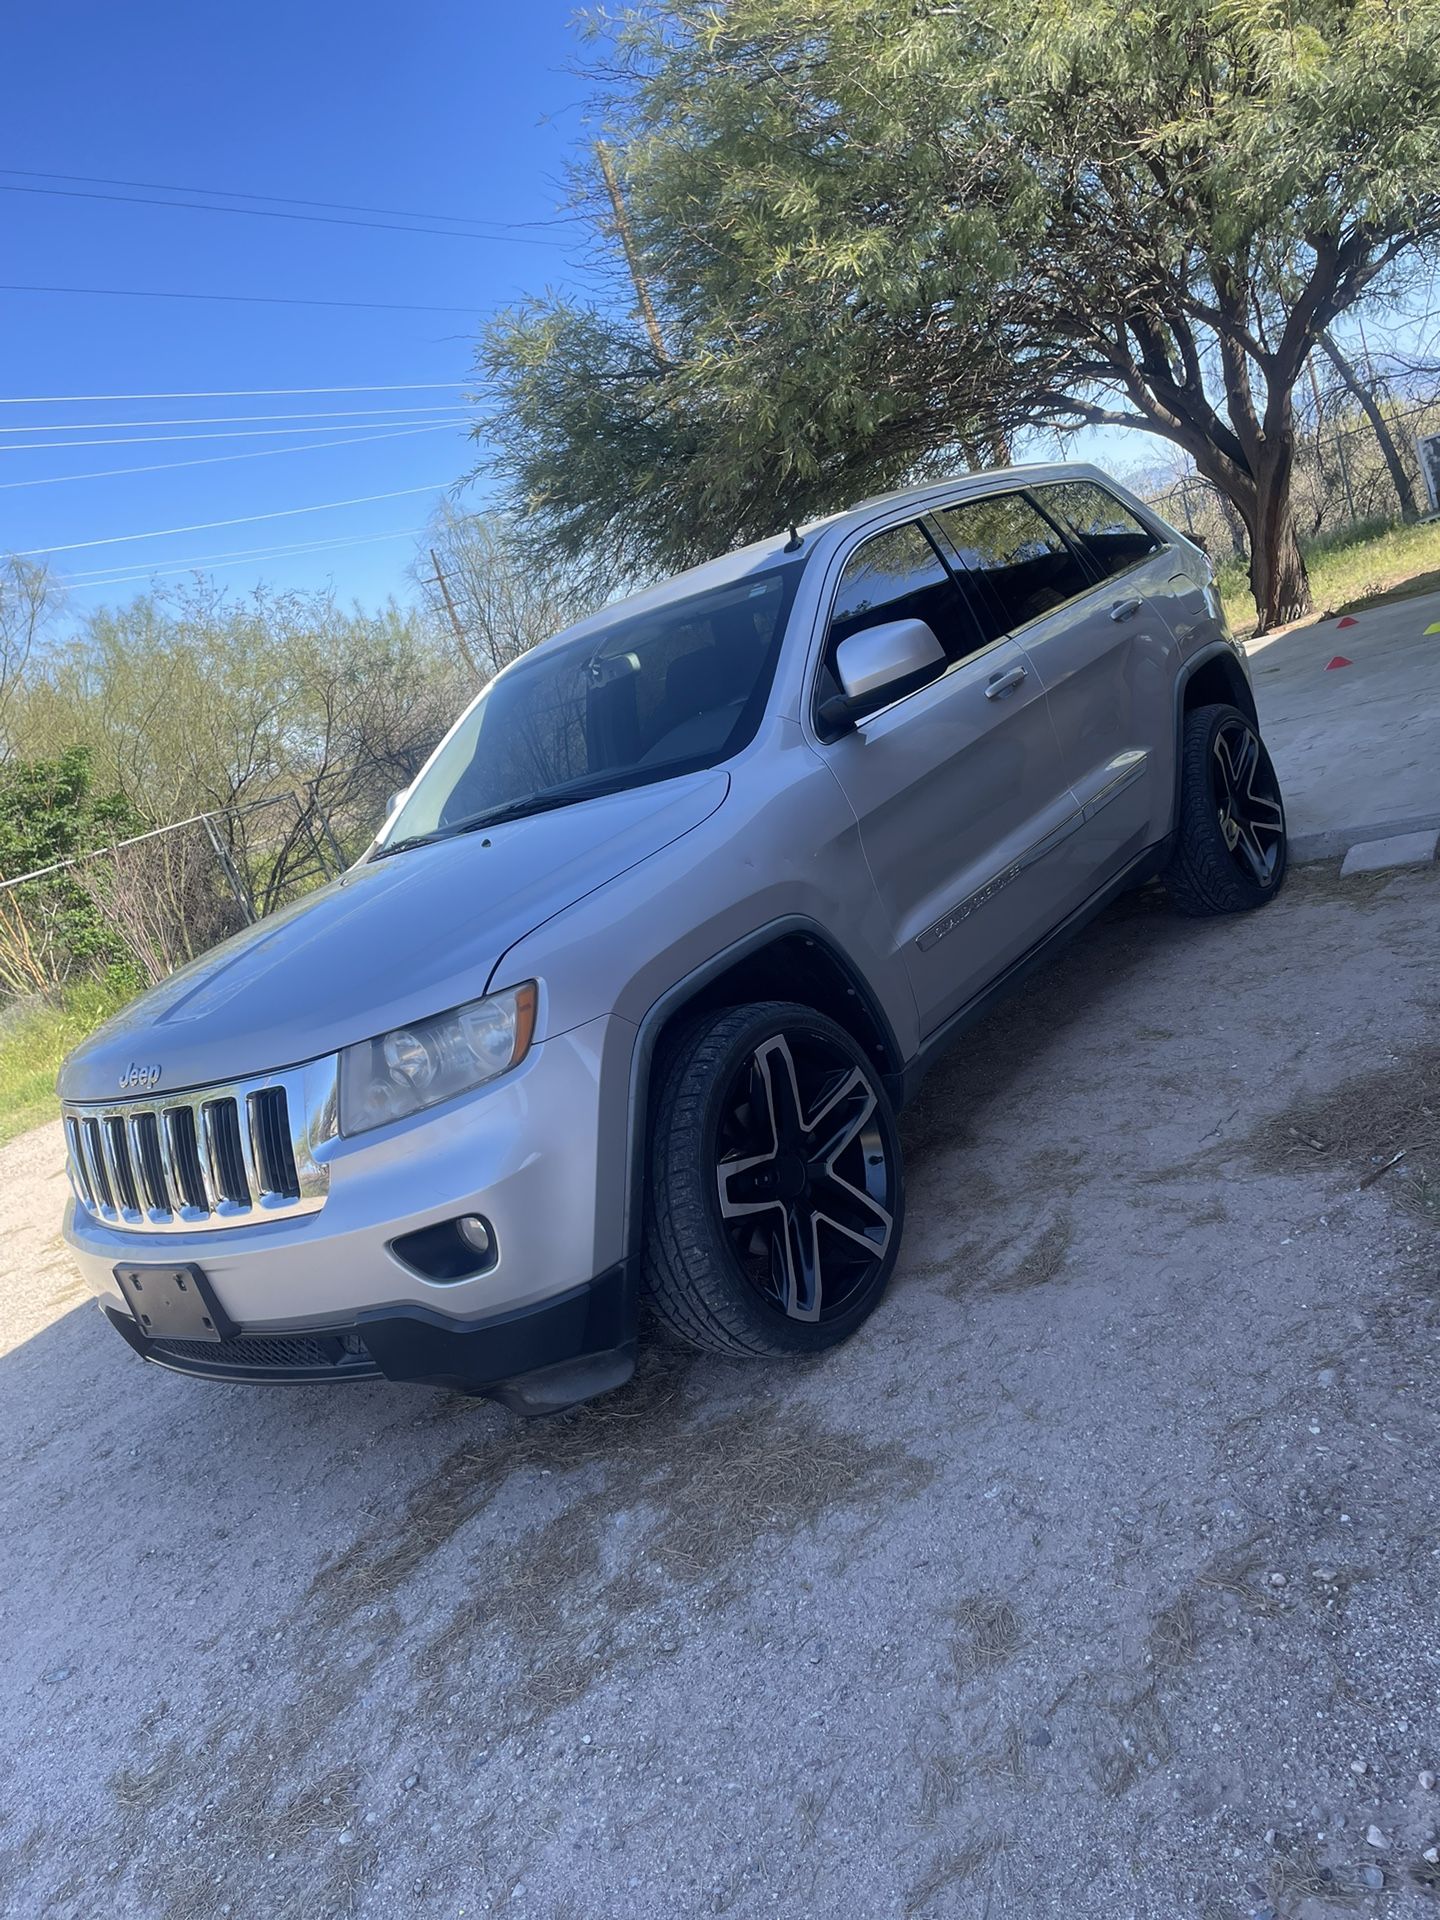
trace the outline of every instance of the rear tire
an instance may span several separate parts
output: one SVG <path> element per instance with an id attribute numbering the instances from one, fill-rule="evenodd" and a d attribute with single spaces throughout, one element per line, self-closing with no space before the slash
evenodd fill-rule
<path id="1" fill-rule="evenodd" d="M 1218 704 L 1196 708 L 1185 715 L 1181 752 L 1180 795 L 1175 847 L 1162 878 L 1174 907 L 1184 915 L 1200 917 L 1253 910 L 1271 900 L 1283 885 L 1287 864 L 1287 840 L 1282 797 L 1271 759 L 1254 724 L 1236 707 Z"/>
<path id="2" fill-rule="evenodd" d="M 818 1353 L 846 1340 L 872 1312 L 888 1283 L 898 1252 L 903 1213 L 901 1157 L 894 1115 L 878 1074 L 850 1033 L 826 1016 L 800 1004 L 774 1002 L 707 1012 L 680 1030 L 660 1059 L 650 1153 L 644 1276 L 651 1306 L 666 1326 L 695 1347 L 736 1356 L 777 1357 Z"/>

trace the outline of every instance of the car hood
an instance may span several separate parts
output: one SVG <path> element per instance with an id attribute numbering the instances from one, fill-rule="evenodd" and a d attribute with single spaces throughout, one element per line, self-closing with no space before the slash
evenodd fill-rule
<path id="1" fill-rule="evenodd" d="M 727 774 L 708 771 L 574 804 L 356 866 L 318 892 L 260 921 L 180 970 L 102 1026 L 65 1061 L 58 1084 L 62 1100 L 115 1101 L 131 1068 L 154 1072 L 159 1093 L 253 1076 L 319 1056 L 483 994 L 499 956 L 541 923 L 692 830 L 720 806 L 730 785 Z"/>

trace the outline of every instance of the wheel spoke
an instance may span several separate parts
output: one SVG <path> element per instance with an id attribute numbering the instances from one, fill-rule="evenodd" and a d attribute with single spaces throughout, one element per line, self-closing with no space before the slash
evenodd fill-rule
<path id="1" fill-rule="evenodd" d="M 776 1273 L 786 1314 L 795 1319 L 812 1321 L 819 1320 L 822 1301 L 822 1285 L 815 1217 L 803 1206 L 787 1206 L 774 1234 L 772 1258 L 780 1270 Z"/>
<path id="2" fill-rule="evenodd" d="M 758 1078 L 764 1109 L 768 1116 L 773 1147 L 777 1152 L 794 1143 L 802 1132 L 802 1103 L 794 1059 L 788 1044 L 782 1036 L 775 1036 L 756 1050 L 752 1064 L 754 1077 Z"/>
<path id="3" fill-rule="evenodd" d="M 807 1130 L 810 1137 L 810 1159 L 821 1163 L 828 1169 L 865 1128 L 876 1108 L 876 1096 L 858 1069 L 839 1094 L 828 1102 Z M 827 1117 L 831 1123 L 821 1136 L 821 1125 Z M 843 1112 L 838 1110 L 842 1099 L 849 1099 Z"/>
<path id="4" fill-rule="evenodd" d="M 1252 792 L 1247 795 L 1249 823 L 1256 831 L 1280 834 L 1284 832 L 1284 818 L 1282 804 L 1272 797 Z M 1270 817 L 1257 817 L 1258 813 Z"/>
<path id="5" fill-rule="evenodd" d="M 1240 733 L 1238 747 L 1233 751 L 1234 783 L 1237 794 L 1247 791 L 1258 767 L 1259 745 L 1257 737 L 1247 728 Z"/>
<path id="6" fill-rule="evenodd" d="M 812 1189 L 815 1214 L 820 1223 L 856 1242 L 877 1258 L 883 1257 L 888 1246 L 893 1224 L 892 1215 L 864 1189 L 857 1187 L 832 1171 Z"/>
<path id="7" fill-rule="evenodd" d="M 1222 798 L 1222 809 L 1228 811 L 1233 804 L 1238 790 L 1237 770 L 1227 733 L 1221 732 L 1215 739 L 1213 753 L 1220 775 L 1223 789 Z"/>
<path id="8" fill-rule="evenodd" d="M 746 1189 L 752 1185 L 755 1172 L 760 1168 L 774 1165 L 776 1155 L 772 1149 L 761 1154 L 723 1159 L 716 1168 L 721 1213 L 723 1218 L 734 1219 L 771 1210 L 780 1204 L 774 1196 L 759 1195 Z"/>
<path id="9" fill-rule="evenodd" d="M 1250 823 L 1242 820 L 1236 822 L 1239 828 L 1236 850 L 1242 855 L 1258 884 L 1267 885 L 1270 879 L 1270 869 Z"/>

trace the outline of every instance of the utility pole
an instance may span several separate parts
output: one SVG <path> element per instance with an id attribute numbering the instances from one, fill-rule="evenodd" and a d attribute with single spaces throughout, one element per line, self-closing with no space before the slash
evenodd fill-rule
<path id="1" fill-rule="evenodd" d="M 440 590 L 458 646 L 472 675 L 478 680 L 481 675 L 471 651 L 449 589 L 447 578 L 442 570 L 438 554 L 433 547 L 429 550 L 434 568 L 433 582 Z"/>
<path id="2" fill-rule="evenodd" d="M 642 268 L 619 181 L 609 149 L 605 142 L 597 142 L 596 153 L 613 210 L 615 226 L 621 240 L 644 324 L 657 358 L 664 364 L 668 360 L 658 320 Z"/>

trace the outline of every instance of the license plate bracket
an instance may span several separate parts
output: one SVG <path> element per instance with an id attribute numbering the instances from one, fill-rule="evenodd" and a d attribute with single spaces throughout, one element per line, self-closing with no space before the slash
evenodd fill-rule
<path id="1" fill-rule="evenodd" d="M 148 1338 L 178 1339 L 215 1343 L 234 1338 L 237 1330 L 222 1308 L 201 1268 L 192 1263 L 116 1265 L 114 1276 L 143 1334 Z"/>

